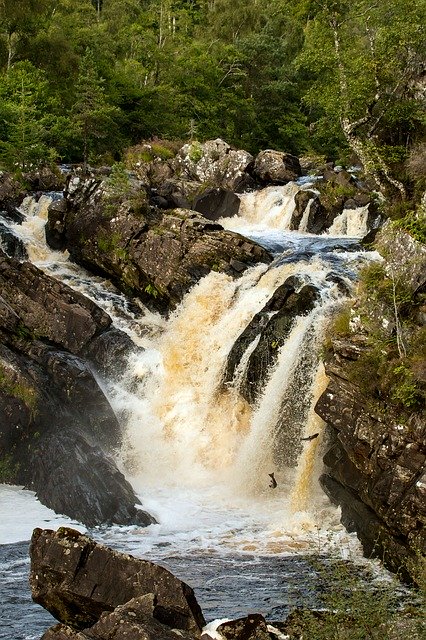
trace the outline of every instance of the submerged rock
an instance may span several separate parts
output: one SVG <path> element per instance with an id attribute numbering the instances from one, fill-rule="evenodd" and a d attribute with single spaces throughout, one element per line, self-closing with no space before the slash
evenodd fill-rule
<path id="1" fill-rule="evenodd" d="M 198 637 L 205 621 L 192 589 L 161 566 L 110 549 L 71 529 L 62 528 L 55 532 L 48 530 L 35 529 L 30 546 L 31 564 L 30 583 L 34 601 L 42 605 L 61 622 L 75 630 L 84 630 L 81 638 L 110 638 L 141 637 L 151 638 Z M 64 629 L 56 627 L 50 631 L 47 638 L 75 637 Z M 139 632 L 141 636 L 121 635 L 120 624 L 127 633 Z M 181 634 L 173 633 L 173 629 L 180 630 Z"/>

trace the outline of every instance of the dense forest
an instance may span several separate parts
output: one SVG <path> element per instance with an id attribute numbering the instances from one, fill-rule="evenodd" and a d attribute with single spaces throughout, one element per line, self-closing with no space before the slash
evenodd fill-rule
<path id="1" fill-rule="evenodd" d="M 297 154 L 320 153 L 345 163 L 357 157 L 378 182 L 387 181 L 405 197 L 406 181 L 400 171 L 411 166 L 414 177 L 424 161 L 426 26 L 426 0 L 327 1 L 301 0 L 145 0 L 0 0 L 0 160 L 3 168 L 15 170 L 53 161 L 109 163 L 120 158 L 125 147 L 154 137 L 173 140 L 223 138 L 236 147 L 254 151 L 269 147 Z"/>

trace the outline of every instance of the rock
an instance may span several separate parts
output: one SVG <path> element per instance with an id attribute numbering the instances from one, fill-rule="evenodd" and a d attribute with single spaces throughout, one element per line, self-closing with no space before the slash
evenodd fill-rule
<path id="1" fill-rule="evenodd" d="M 297 157 L 290 154 L 272 150 L 266 150 L 260 152 L 255 159 L 253 169 L 253 175 L 264 184 L 285 184 L 298 178 L 301 174 L 301 169 L 299 161 Z"/>
<path id="2" fill-rule="evenodd" d="M 164 212 L 149 207 L 146 203 L 136 206 L 131 198 L 116 204 L 111 213 L 103 183 L 92 179 L 85 181 L 72 177 L 66 190 L 67 210 L 60 223 L 63 229 L 61 241 L 76 262 L 112 279 L 118 287 L 137 296 L 150 306 L 164 312 L 176 306 L 190 288 L 213 268 L 236 277 L 242 271 L 233 269 L 231 262 L 236 260 L 247 267 L 262 261 L 270 262 L 271 257 L 267 251 L 255 243 L 237 234 L 226 231 L 219 225 L 202 217 L 199 213 L 182 209 Z M 49 219 L 48 228 L 58 225 L 56 215 L 54 221 Z"/>
<path id="3" fill-rule="evenodd" d="M 46 240 L 50 247 L 56 250 L 63 250 L 63 236 L 64 232 L 63 221 L 67 206 L 65 198 L 58 199 L 60 200 L 55 200 L 50 204 L 48 209 L 49 223 L 45 227 Z"/>
<path id="4" fill-rule="evenodd" d="M 17 210 L 17 207 L 20 203 L 25 195 L 25 191 L 20 183 L 12 177 L 12 175 L 2 171 L 0 171 L 0 211 L 5 211 L 7 215 L 17 222 L 22 221 L 22 217 Z"/>
<path id="5" fill-rule="evenodd" d="M 4 250 L 6 254 L 10 257 L 16 258 L 18 260 L 24 260 L 28 258 L 28 254 L 24 244 L 22 240 L 15 235 L 13 233 L 6 225 L 0 222 L 0 247 Z"/>
<path id="6" fill-rule="evenodd" d="M 117 467 L 113 459 L 105 455 L 101 448 L 90 443 L 87 438 L 77 431 L 71 430 L 67 432 L 57 432 L 40 437 L 35 445 L 30 459 L 34 470 L 32 476 L 32 487 L 36 489 L 38 499 L 58 513 L 64 513 L 90 527 L 102 524 L 134 525 L 147 526 L 156 522 L 152 516 L 136 507 L 138 500 L 131 486 Z"/>
<path id="7" fill-rule="evenodd" d="M 108 628 L 110 633 L 118 632 L 117 621 L 123 618 L 128 627 L 133 617 L 144 625 L 147 617 L 151 617 L 162 626 L 157 627 L 157 633 L 163 633 L 162 625 L 173 629 L 177 629 L 197 637 L 205 623 L 201 610 L 190 587 L 176 578 L 167 570 L 150 562 L 114 551 L 69 528 L 61 528 L 56 532 L 38 529 L 34 530 L 30 547 L 31 563 L 30 583 L 34 601 L 42 605 L 64 624 L 88 634 L 87 627 L 94 627 L 95 634 L 89 637 L 111 637 L 121 639 L 121 635 L 103 636 L 95 633 Z M 115 613 L 102 618 L 103 613 L 110 614 Z"/>
<path id="8" fill-rule="evenodd" d="M 105 523 L 149 525 L 154 519 L 134 507 L 139 500 L 110 457 L 121 444 L 122 433 L 115 415 L 84 357 L 89 355 L 99 370 L 111 370 L 120 357 L 124 360 L 132 346 L 129 338 L 116 329 L 111 329 L 110 317 L 88 299 L 48 276 L 29 263 L 20 263 L 0 252 L 0 281 L 2 293 L 0 303 L 0 459 L 8 461 L 6 481 L 22 484 L 36 491 L 41 503 L 91 526 Z"/>
<path id="9" fill-rule="evenodd" d="M 247 152 L 242 150 L 233 150 L 227 143 L 220 139 L 216 139 L 202 143 L 195 142 L 184 145 L 178 152 L 175 158 L 171 163 L 174 172 L 181 177 L 214 187 L 219 187 L 236 192 L 241 192 L 254 184 L 248 172 L 254 158 Z"/>
<path id="10" fill-rule="evenodd" d="M 247 350 L 258 336 L 258 341 L 248 360 L 240 385 L 240 392 L 249 403 L 254 403 L 263 387 L 266 378 L 276 362 L 280 348 L 284 343 L 290 331 L 296 317 L 303 315 L 311 310 L 319 296 L 318 290 L 310 285 L 303 286 L 297 278 L 292 276 L 286 280 L 284 284 L 280 286 L 262 310 L 256 314 L 234 344 L 228 356 L 223 382 L 228 383 L 232 381 L 238 366 Z"/>
<path id="11" fill-rule="evenodd" d="M 301 190 L 295 194 L 295 207 L 290 226 L 290 230 L 298 230 L 310 233 L 320 234 L 331 226 L 334 217 L 328 215 L 324 206 L 323 206 L 317 193 L 309 190 Z M 309 206 L 309 213 L 307 217 L 303 228 L 300 227 L 303 217 L 308 206 Z"/>
<path id="12" fill-rule="evenodd" d="M 266 622 L 263 616 L 259 614 L 251 614 L 246 617 L 223 623 L 218 626 L 217 631 L 227 640 L 270 640 L 271 636 L 268 631 Z"/>
<path id="13" fill-rule="evenodd" d="M 194 210 L 199 212 L 207 219 L 216 221 L 220 218 L 232 217 L 238 214 L 238 212 L 240 205 L 240 199 L 231 191 L 220 188 L 213 188 L 207 190 L 195 198 L 193 205 Z"/>
<path id="14" fill-rule="evenodd" d="M 67 349 L 75 354 L 81 353 L 91 340 L 111 325 L 111 320 L 108 315 L 87 298 L 56 280 L 46 275 L 33 265 L 28 262 L 21 263 L 7 256 L 0 249 L 0 283 L 3 300 L 15 309 L 20 321 L 40 338 L 47 339 Z"/>
<path id="15" fill-rule="evenodd" d="M 142 351 L 141 347 L 136 347 L 131 338 L 123 332 L 115 328 L 111 328 L 92 339 L 87 347 L 84 351 L 85 356 L 95 365 L 97 371 L 99 371 L 110 379 L 114 378 L 122 374 L 124 368 L 131 353 L 138 351 Z"/>
<path id="16" fill-rule="evenodd" d="M 357 386 L 348 379 L 346 362 L 356 360 L 365 347 L 365 338 L 358 341 L 355 337 L 346 344 L 337 341 L 334 355 L 326 364 L 326 371 L 330 379 L 327 389 L 318 400 L 315 410 L 329 425 L 329 446 L 324 458 L 326 468 L 321 480 L 322 485 L 333 501 L 341 506 L 343 523 L 349 530 L 357 532 L 366 554 L 380 556 L 387 567 L 408 579 L 417 580 L 414 568 L 417 554 L 426 552 L 426 493 L 421 480 L 426 460 L 426 427 L 415 415 L 409 424 L 401 425 L 393 418 L 391 410 L 387 411 L 386 420 L 372 409 L 372 405 Z"/>
<path id="17" fill-rule="evenodd" d="M 28 186 L 30 191 L 62 191 L 64 186 L 65 180 L 64 176 L 58 167 L 46 167 L 48 166 L 30 171 L 23 174 L 23 179 Z"/>
<path id="18" fill-rule="evenodd" d="M 60 640 L 70 638 L 81 640 L 89 639 L 94 640 L 127 640 L 131 639 L 150 640 L 194 640 L 194 635 L 179 629 L 173 629 L 159 622 L 152 617 L 154 609 L 153 604 L 154 597 L 152 593 L 147 595 L 134 598 L 125 604 L 117 607 L 112 613 L 103 613 L 97 623 L 81 632 L 77 632 L 64 625 L 57 625 L 43 635 L 42 640 Z M 146 606 L 147 600 L 152 606 Z"/>

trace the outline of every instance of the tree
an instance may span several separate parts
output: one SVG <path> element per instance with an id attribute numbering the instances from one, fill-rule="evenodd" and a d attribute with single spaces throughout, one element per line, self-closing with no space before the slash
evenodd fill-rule
<path id="1" fill-rule="evenodd" d="M 19 43 L 33 35 L 39 26 L 40 19 L 52 8 L 54 4 L 52 0 L 0 0 L 0 34 L 6 44 L 7 55 L 6 62 L 7 71 L 11 68 L 16 56 Z"/>
<path id="2" fill-rule="evenodd" d="M 2 75 L 0 83 L 0 120 L 3 125 L 3 130 L 0 129 L 0 157 L 2 162 L 8 169 L 24 171 L 42 165 L 48 164 L 57 159 L 58 154 L 52 143 L 51 129 L 59 124 L 54 113 L 55 104 L 49 94 L 48 85 L 43 72 L 35 68 L 28 62 L 20 62 L 13 65 L 7 74 Z"/>
<path id="3" fill-rule="evenodd" d="M 90 156 L 95 153 L 114 150 L 114 139 L 119 135 L 116 120 L 119 115 L 119 110 L 108 103 L 103 86 L 103 80 L 99 77 L 93 53 L 88 48 L 81 60 L 75 89 L 76 99 L 73 106 L 73 119 L 79 130 L 82 140 L 82 150 L 84 167 L 86 168 Z"/>
<path id="4" fill-rule="evenodd" d="M 336 124 L 347 144 L 364 165 L 364 171 L 372 177 L 384 195 L 393 187 L 405 199 L 405 186 L 392 174 L 386 157 L 390 141 L 395 156 L 397 149 L 392 140 L 389 124 L 400 131 L 407 131 L 405 143 L 409 142 L 407 136 L 415 127 L 421 127 L 425 117 L 414 94 L 413 87 L 425 56 L 426 20 L 424 0 L 415 0 L 408 4 L 399 0 L 378 0 L 374 3 L 363 0 L 352 2 L 339 2 L 329 0 L 320 4 L 315 2 L 316 11 L 306 28 L 306 43 L 299 63 L 316 75 L 315 81 L 305 96 L 305 101 L 319 115 L 317 123 L 326 122 L 328 132 Z"/>

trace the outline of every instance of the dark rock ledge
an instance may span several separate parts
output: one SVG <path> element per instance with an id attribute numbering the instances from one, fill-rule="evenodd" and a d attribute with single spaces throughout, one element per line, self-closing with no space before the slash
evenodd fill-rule
<path id="1" fill-rule="evenodd" d="M 22 484 L 35 491 L 43 504 L 89 526 L 105 523 L 148 525 L 154 521 L 150 515 L 137 509 L 138 498 L 114 462 L 113 455 L 121 440 L 121 430 L 113 411 L 92 373 L 92 369 L 110 368 L 111 354 L 115 353 L 115 360 L 129 352 L 131 345 L 127 336 L 112 328 L 109 316 L 87 298 L 43 273 L 32 264 L 15 260 L 0 250 L 0 464 L 2 482 Z"/>
<path id="2" fill-rule="evenodd" d="M 420 415 L 413 415 L 412 420 L 404 424 L 397 423 L 390 410 L 384 414 L 378 413 L 356 384 L 347 379 L 347 363 L 357 359 L 363 348 L 362 336 L 353 336 L 351 340 L 333 342 L 334 354 L 326 364 L 326 371 L 330 379 L 327 389 L 318 400 L 315 410 L 327 423 L 329 440 L 328 450 L 324 458 L 325 471 L 320 480 L 324 489 L 333 502 L 341 506 L 343 523 L 349 531 L 356 531 L 366 555 L 379 557 L 389 569 L 410 581 L 418 582 L 419 559 L 426 554 L 426 424 Z"/>

